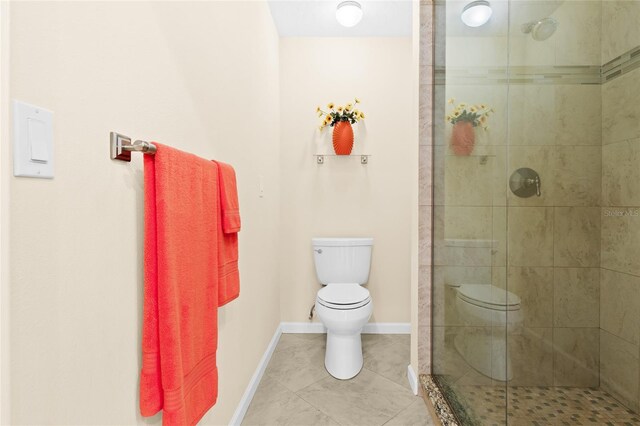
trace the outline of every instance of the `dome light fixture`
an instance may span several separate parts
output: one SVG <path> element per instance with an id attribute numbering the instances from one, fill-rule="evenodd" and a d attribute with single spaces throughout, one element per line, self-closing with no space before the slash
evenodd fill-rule
<path id="1" fill-rule="evenodd" d="M 360 4 L 356 1 L 344 1 L 337 5 L 336 14 L 336 18 L 339 23 L 345 27 L 353 27 L 361 21 L 363 14 L 362 8 Z"/>
<path id="2" fill-rule="evenodd" d="M 492 10 L 489 2 L 485 0 L 477 0 L 466 5 L 463 9 L 461 16 L 463 23 L 470 27 L 478 27 L 487 23 L 492 15 Z"/>

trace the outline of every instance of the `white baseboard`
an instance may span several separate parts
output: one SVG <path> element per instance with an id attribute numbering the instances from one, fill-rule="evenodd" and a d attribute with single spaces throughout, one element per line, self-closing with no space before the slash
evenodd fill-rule
<path id="1" fill-rule="evenodd" d="M 363 334 L 411 334 L 411 327 L 410 323 L 367 323 L 363 328 Z M 326 333 L 326 329 L 322 323 L 318 322 L 283 322 L 280 326 L 283 333 Z"/>
<path id="2" fill-rule="evenodd" d="M 322 323 L 318 322 L 282 322 L 277 328 L 246 389 L 228 425 L 239 426 L 242 422 L 267 366 L 276 347 L 282 333 L 326 333 L 326 329 Z M 368 334 L 410 334 L 411 330 L 410 323 L 367 323 L 363 329 L 363 333 Z M 417 394 L 417 377 L 409 365 L 408 376 L 414 394 Z"/>
<path id="3" fill-rule="evenodd" d="M 309 333 L 326 333 L 326 329 L 322 323 L 318 322 L 283 322 L 279 325 L 283 333 L 302 333 L 300 334 Z"/>
<path id="4" fill-rule="evenodd" d="M 407 377 L 411 388 L 414 394 L 414 395 L 418 395 L 418 378 L 411 365 L 409 363 L 407 370 Z"/>
<path id="5" fill-rule="evenodd" d="M 282 332 L 282 327 L 280 324 L 276 330 L 251 379 L 228 425 L 240 426 L 263 376 L 266 368 L 276 347 Z"/>

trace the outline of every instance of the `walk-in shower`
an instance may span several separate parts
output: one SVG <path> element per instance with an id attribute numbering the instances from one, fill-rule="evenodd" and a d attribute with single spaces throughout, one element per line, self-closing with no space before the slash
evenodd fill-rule
<path id="1" fill-rule="evenodd" d="M 470 29 L 460 21 L 460 13 L 469 1 L 436 1 L 433 7 L 435 58 L 433 96 L 433 244 L 432 273 L 431 374 L 461 425 L 640 424 L 640 149 L 640 0 L 490 1 L 493 15 L 485 25 Z"/>

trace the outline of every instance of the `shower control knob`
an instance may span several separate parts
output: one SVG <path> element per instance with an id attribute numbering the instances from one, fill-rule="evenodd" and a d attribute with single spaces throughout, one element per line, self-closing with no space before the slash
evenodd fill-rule
<path id="1" fill-rule="evenodd" d="M 509 182 L 509 186 L 512 192 L 517 196 L 523 198 L 527 198 L 535 195 L 539 197 L 541 196 L 541 180 L 539 175 L 535 170 L 528 168 L 520 168 L 511 175 Z"/>

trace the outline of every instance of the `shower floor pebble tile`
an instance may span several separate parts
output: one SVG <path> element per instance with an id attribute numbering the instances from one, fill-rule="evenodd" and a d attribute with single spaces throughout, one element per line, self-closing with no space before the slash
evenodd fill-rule
<path id="1" fill-rule="evenodd" d="M 555 425 L 579 426 L 583 425 L 640 426 L 640 416 L 625 407 L 606 392 L 598 389 L 584 388 L 540 387 L 510 387 L 506 389 L 502 386 L 454 386 L 456 395 L 462 395 L 461 403 L 465 406 L 471 418 L 477 419 L 480 425 L 550 426 Z M 509 417 L 505 419 L 505 409 Z"/>
<path id="2" fill-rule="evenodd" d="M 351 380 L 338 380 L 329 375 L 324 367 L 325 334 L 282 334 L 268 366 L 243 421 L 242 425 L 282 425 L 301 426 L 306 425 L 431 426 L 436 424 L 431 418 L 422 398 L 412 395 L 405 373 L 410 357 L 410 337 L 406 335 L 363 335 L 364 369 Z"/>

